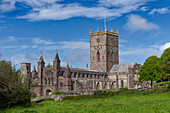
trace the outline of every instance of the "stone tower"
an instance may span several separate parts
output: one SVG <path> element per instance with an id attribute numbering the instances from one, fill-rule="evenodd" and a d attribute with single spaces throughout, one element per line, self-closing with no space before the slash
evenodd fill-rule
<path id="1" fill-rule="evenodd" d="M 31 76 L 31 63 L 21 63 L 21 68 L 22 82 L 24 82 L 27 78 L 28 80 Z"/>
<path id="2" fill-rule="evenodd" d="M 105 72 L 109 72 L 114 64 L 118 64 L 119 63 L 119 59 L 118 44 L 119 31 L 117 29 L 117 33 L 114 33 L 112 28 L 110 33 L 108 30 L 107 32 L 107 27 L 105 27 L 105 31 L 99 32 L 99 29 L 97 29 L 97 32 L 93 33 L 90 29 L 90 58 L 91 68 L 92 70 L 96 70 Z"/>
<path id="3" fill-rule="evenodd" d="M 42 96 L 42 91 L 43 93 L 42 89 L 43 83 L 43 78 L 42 80 L 43 76 L 43 68 L 45 67 L 45 63 L 43 59 L 42 53 L 41 53 L 38 63 L 38 83 L 39 91 L 39 95 L 37 96 Z"/>
<path id="4" fill-rule="evenodd" d="M 21 63 L 21 74 L 24 75 L 28 75 L 29 74 L 30 76 L 31 70 L 31 63 Z"/>

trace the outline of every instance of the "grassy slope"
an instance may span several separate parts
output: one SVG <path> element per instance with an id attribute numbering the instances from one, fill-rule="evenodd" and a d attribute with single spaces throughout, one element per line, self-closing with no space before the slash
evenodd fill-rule
<path id="1" fill-rule="evenodd" d="M 74 113 L 80 112 L 81 113 L 87 112 L 94 113 L 113 113 L 118 112 L 141 113 L 150 113 L 161 112 L 170 113 L 170 93 L 163 93 L 159 94 L 144 95 L 136 96 L 120 96 L 104 98 L 93 99 L 85 100 L 66 100 L 58 102 L 53 101 L 49 100 L 44 101 L 40 103 L 32 105 L 31 107 L 24 107 L 18 106 L 5 110 L 0 110 L 0 112 L 15 113 L 61 113 L 65 113 L 69 112 Z"/>

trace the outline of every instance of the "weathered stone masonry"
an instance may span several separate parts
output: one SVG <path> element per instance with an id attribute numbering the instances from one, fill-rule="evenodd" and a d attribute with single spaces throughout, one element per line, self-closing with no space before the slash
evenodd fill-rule
<path id="1" fill-rule="evenodd" d="M 91 65 L 90 69 L 88 68 L 70 68 L 68 63 L 66 67 L 61 67 L 58 53 L 57 51 L 53 61 L 53 65 L 48 64 L 46 67 L 45 64 L 43 57 L 41 52 L 41 54 L 38 63 L 38 68 L 37 72 L 35 67 L 35 65 L 32 71 L 32 78 L 34 78 L 36 83 L 38 83 L 38 87 L 36 87 L 34 91 L 37 96 L 48 95 L 55 91 L 69 91 L 92 90 L 105 90 L 115 88 L 121 88 L 125 87 L 130 88 L 134 88 L 143 87 L 144 85 L 140 83 L 138 78 L 139 76 L 138 71 L 139 73 L 140 65 L 136 63 L 126 64 L 119 64 L 119 60 L 118 41 L 119 32 L 115 33 L 114 34 L 112 29 L 111 32 L 107 31 L 107 27 L 106 26 L 105 31 L 99 32 L 98 28 L 96 33 L 92 33 L 91 29 L 90 31 L 90 61 Z M 31 64 L 29 63 L 22 63 L 21 66 L 21 74 L 25 75 L 29 75 L 31 71 Z"/>

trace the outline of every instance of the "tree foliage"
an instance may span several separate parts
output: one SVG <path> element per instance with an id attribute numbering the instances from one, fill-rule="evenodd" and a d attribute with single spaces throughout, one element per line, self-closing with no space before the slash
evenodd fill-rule
<path id="1" fill-rule="evenodd" d="M 163 54 L 161 56 L 162 65 L 161 65 L 163 70 L 162 71 L 163 77 L 164 79 L 168 79 L 169 81 L 170 77 L 170 48 L 166 48 L 168 49 L 164 50 Z"/>
<path id="2" fill-rule="evenodd" d="M 148 81 L 151 81 L 151 85 L 152 85 L 152 81 L 156 81 L 161 79 L 161 68 L 160 63 L 161 65 L 161 60 L 156 56 L 152 56 L 148 58 L 147 58 L 144 64 L 145 65 L 142 65 L 140 70 L 139 72 L 140 78 L 139 78 L 141 82 L 146 81 L 144 80 Z"/>
<path id="3" fill-rule="evenodd" d="M 5 108 L 15 104 L 22 103 L 30 102 L 30 98 L 31 92 L 32 91 L 30 87 L 32 87 L 32 84 L 31 79 L 22 81 L 23 80 L 21 74 L 20 76 L 20 71 L 16 71 L 15 67 L 12 66 L 11 62 L 1 61 L 0 62 L 0 104 L 1 102 L 0 107 L 1 107 Z"/>
<path id="4" fill-rule="evenodd" d="M 169 61 L 170 61 L 170 48 L 166 48 L 168 49 L 164 50 L 163 54 L 161 56 L 162 63 L 165 64 Z"/>

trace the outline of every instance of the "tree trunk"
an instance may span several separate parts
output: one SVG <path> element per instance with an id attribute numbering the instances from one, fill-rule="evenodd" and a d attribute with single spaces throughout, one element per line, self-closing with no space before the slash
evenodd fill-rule
<path id="1" fill-rule="evenodd" d="M 151 79 L 151 87 L 153 87 L 153 81 Z"/>

